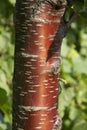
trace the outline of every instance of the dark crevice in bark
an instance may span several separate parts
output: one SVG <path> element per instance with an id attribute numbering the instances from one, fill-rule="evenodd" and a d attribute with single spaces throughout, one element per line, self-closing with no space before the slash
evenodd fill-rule
<path id="1" fill-rule="evenodd" d="M 57 52 L 59 52 L 60 54 L 60 52 L 62 41 L 65 36 L 67 32 L 68 26 L 67 28 L 67 24 L 63 21 L 65 20 L 62 19 L 59 27 L 57 32 L 56 33 L 56 34 L 52 43 L 48 50 L 47 58 L 46 61 L 47 61 Z"/>
<path id="2" fill-rule="evenodd" d="M 73 21 L 77 16 L 78 14 L 77 13 L 73 13 L 73 14 L 69 21 L 67 22 L 66 23 L 62 17 L 60 24 L 60 25 L 57 31 L 53 41 L 51 45 L 48 50 L 48 53 L 46 61 L 48 61 L 56 52 L 60 52 L 61 48 L 62 41 L 63 39 L 66 35 L 69 27 Z"/>

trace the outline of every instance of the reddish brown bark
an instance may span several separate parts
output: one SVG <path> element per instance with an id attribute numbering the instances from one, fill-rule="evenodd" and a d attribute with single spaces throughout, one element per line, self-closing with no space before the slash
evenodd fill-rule
<path id="1" fill-rule="evenodd" d="M 66 4 L 65 0 L 64 2 L 60 9 L 55 9 L 47 2 L 42 2 L 37 10 L 37 0 L 26 0 L 20 1 L 22 0 L 17 0 L 16 6 L 15 29 L 16 33 L 15 52 L 15 58 L 13 86 L 13 130 L 59 130 L 59 122 L 57 112 L 57 107 L 58 85 L 58 80 L 59 72 L 60 58 L 61 42 L 63 37 L 61 35 L 63 31 L 61 28 L 60 23 L 62 15 L 63 16 Z"/>

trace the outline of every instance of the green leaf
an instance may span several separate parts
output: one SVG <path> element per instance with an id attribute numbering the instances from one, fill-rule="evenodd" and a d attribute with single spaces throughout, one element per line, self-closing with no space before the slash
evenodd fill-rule
<path id="1" fill-rule="evenodd" d="M 67 6 L 64 16 L 64 20 L 65 22 L 69 22 L 70 19 L 73 14 L 74 11 L 73 8 L 72 8 L 69 6 Z"/>
<path id="2" fill-rule="evenodd" d="M 87 75 L 87 60 L 85 60 L 81 58 L 75 58 L 74 56 L 73 60 L 74 70 L 74 72 L 81 74 L 79 73 L 82 73 Z"/>
<path id="3" fill-rule="evenodd" d="M 72 129 L 73 130 L 87 130 L 87 121 L 81 120 L 80 121 L 76 123 Z"/>
<path id="4" fill-rule="evenodd" d="M 59 98 L 59 112 L 62 117 L 64 116 L 64 113 L 63 112 L 67 106 L 69 106 L 71 102 L 75 95 L 74 90 L 74 88 L 69 88 L 67 89 L 62 89 L 62 91 Z"/>
<path id="5" fill-rule="evenodd" d="M 7 100 L 7 94 L 5 90 L 1 88 L 0 89 L 0 106 L 4 105 Z"/>
<path id="6" fill-rule="evenodd" d="M 16 1 L 17 0 L 9 0 L 10 3 L 14 5 Z"/>
<path id="7" fill-rule="evenodd" d="M 63 59 L 62 62 L 62 66 L 65 73 L 70 73 L 71 71 L 71 67 L 72 67 L 69 61 L 65 59 Z"/>
<path id="8" fill-rule="evenodd" d="M 7 126 L 6 128 L 6 124 L 5 124 L 0 121 L 0 130 L 6 130 Z"/>
<path id="9" fill-rule="evenodd" d="M 73 0 L 73 3 L 72 1 L 74 11 L 79 13 L 80 12 L 84 11 L 84 0 Z"/>

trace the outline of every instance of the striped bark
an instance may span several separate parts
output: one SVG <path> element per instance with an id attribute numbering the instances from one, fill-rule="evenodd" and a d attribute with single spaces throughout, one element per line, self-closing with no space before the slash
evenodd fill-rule
<path id="1" fill-rule="evenodd" d="M 61 20 L 65 10 L 66 5 L 66 1 L 63 0 L 63 2 L 60 8 L 56 8 L 50 4 L 47 0 L 17 0 L 16 4 L 15 13 L 15 56 L 14 67 L 13 88 L 13 121 L 12 130 L 60 130 L 61 128 L 61 121 L 58 115 L 57 111 L 58 89 L 60 58 L 61 43 L 64 36 L 63 31 L 63 26 Z"/>

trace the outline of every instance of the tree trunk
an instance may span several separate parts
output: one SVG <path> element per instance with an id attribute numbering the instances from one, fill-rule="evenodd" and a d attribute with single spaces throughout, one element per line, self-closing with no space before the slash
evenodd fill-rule
<path id="1" fill-rule="evenodd" d="M 58 115 L 57 110 L 58 86 L 60 58 L 61 42 L 64 36 L 63 31 L 63 26 L 61 20 L 65 10 L 66 5 L 66 1 L 64 0 L 62 4 L 60 2 L 59 5 L 51 3 L 49 3 L 55 0 L 17 0 L 16 4 L 15 13 L 15 58 L 14 67 L 13 88 L 13 121 L 12 130 L 60 130 L 61 128 L 61 121 Z"/>

